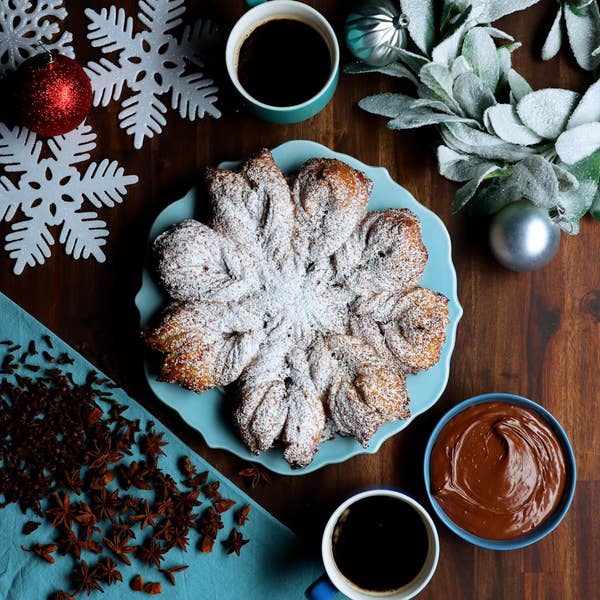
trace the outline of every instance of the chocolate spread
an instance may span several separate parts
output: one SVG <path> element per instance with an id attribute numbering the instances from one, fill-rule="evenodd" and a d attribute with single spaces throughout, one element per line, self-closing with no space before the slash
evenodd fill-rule
<path id="1" fill-rule="evenodd" d="M 549 425 L 534 412 L 518 405 L 498 401 L 474 405 L 461 412 L 449 421 L 441 431 L 432 451 L 430 462 L 431 490 L 443 510 L 457 525 L 479 537 L 498 540 L 516 538 L 538 527 L 556 508 L 562 496 L 566 475 L 564 454 L 557 436 Z"/>

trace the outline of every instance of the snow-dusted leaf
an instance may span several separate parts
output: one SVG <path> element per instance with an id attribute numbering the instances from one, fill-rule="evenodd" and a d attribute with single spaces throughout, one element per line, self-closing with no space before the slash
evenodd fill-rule
<path id="1" fill-rule="evenodd" d="M 583 217 L 588 210 L 593 210 L 594 203 L 600 190 L 599 184 L 600 180 L 600 151 L 598 151 L 587 158 L 573 165 L 562 165 L 579 181 L 579 187 L 575 190 L 567 191 L 560 194 L 560 204 L 566 212 L 565 219 L 570 224 L 577 223 L 579 219 Z"/>
<path id="2" fill-rule="evenodd" d="M 468 118 L 446 113 L 437 113 L 425 108 L 417 108 L 415 109 L 409 109 L 387 123 L 388 129 L 398 130 L 416 128 L 429 125 L 434 125 L 442 123 L 464 123 L 476 126 L 478 125 L 477 121 Z"/>
<path id="3" fill-rule="evenodd" d="M 507 184 L 515 188 L 518 192 L 520 196 L 529 200 L 537 206 L 545 208 L 552 208 L 556 206 L 558 202 L 559 188 L 559 183 L 555 172 L 550 162 L 538 155 L 534 155 L 526 158 L 517 163 L 514 167 Z"/>
<path id="4" fill-rule="evenodd" d="M 474 7 L 473 13 L 473 17 L 477 19 L 479 23 L 486 23 L 495 21 L 508 14 L 528 8 L 540 0 L 470 0 Z"/>
<path id="5" fill-rule="evenodd" d="M 441 124 L 440 130 L 443 138 L 447 145 L 456 150 L 463 153 L 475 155 L 492 160 L 501 160 L 507 162 L 515 162 L 532 154 L 533 150 L 527 147 L 509 143 L 496 136 L 487 133 L 475 128 L 459 123 Z"/>
<path id="6" fill-rule="evenodd" d="M 595 2 L 582 8 L 573 8 L 566 2 L 564 12 L 566 28 L 570 45 L 577 62 L 584 70 L 593 70 L 600 65 L 600 56 L 595 56 L 591 53 L 600 45 L 600 12 L 597 3 Z"/>
<path id="7" fill-rule="evenodd" d="M 567 164 L 564 168 L 558 164 L 554 163 L 551 163 L 557 177 L 559 185 L 559 191 L 562 192 L 577 190 L 579 186 L 579 182 L 575 176 L 567 170 Z"/>
<path id="8" fill-rule="evenodd" d="M 505 206 L 520 199 L 519 193 L 514 188 L 507 184 L 509 177 L 503 173 L 486 182 L 479 188 L 473 201 L 469 203 L 468 208 L 469 215 L 476 216 L 495 214 Z"/>
<path id="9" fill-rule="evenodd" d="M 93 102 L 95 106 L 107 107 L 111 100 L 118 100 L 128 79 L 127 74 L 123 72 L 123 67 L 115 64 L 105 58 L 101 58 L 98 64 L 92 61 L 87 64 L 85 70 L 91 82 L 93 94 Z M 135 69 L 135 65 L 131 64 L 128 69 L 133 73 Z"/>
<path id="10" fill-rule="evenodd" d="M 42 265 L 51 255 L 50 246 L 54 244 L 54 240 L 46 225 L 43 221 L 36 219 L 31 219 L 25 221 L 17 222 L 12 224 L 11 230 L 6 236 L 5 250 L 9 253 L 10 258 L 15 261 L 13 272 L 19 276 L 27 265 L 33 267 L 37 264 Z"/>
<path id="11" fill-rule="evenodd" d="M 407 95 L 387 92 L 366 97 L 360 100 L 358 104 L 360 108 L 370 113 L 392 118 L 400 115 L 403 111 L 408 109 L 415 100 L 414 98 Z"/>
<path id="12" fill-rule="evenodd" d="M 414 99 L 408 108 L 428 108 L 434 111 L 451 114 L 450 110 L 443 102 L 435 100 L 423 99 Z"/>
<path id="13" fill-rule="evenodd" d="M 37 139 L 36 135 L 26 128 L 21 128 L 17 126 L 9 127 L 4 123 L 0 121 L 0 164 L 4 166 L 5 171 L 10 172 L 22 172 L 26 170 L 31 162 L 37 162 L 39 158 L 42 147 L 42 143 Z"/>
<path id="14" fill-rule="evenodd" d="M 416 84 L 417 80 L 413 73 L 406 67 L 398 62 L 394 62 L 388 65 L 382 66 L 372 66 L 359 62 L 345 65 L 344 72 L 348 74 L 359 74 L 376 72 L 399 78 L 406 78 Z"/>
<path id="15" fill-rule="evenodd" d="M 482 166 L 489 167 L 498 166 L 479 157 L 465 154 L 456 151 L 444 145 L 439 145 L 437 151 L 439 174 L 452 181 L 460 182 L 470 180 L 476 177 Z"/>
<path id="16" fill-rule="evenodd" d="M 486 85 L 472 72 L 468 72 L 460 75 L 455 79 L 453 86 L 453 95 L 467 116 L 479 120 L 481 120 L 485 111 L 496 103 L 495 97 Z"/>
<path id="17" fill-rule="evenodd" d="M 541 142 L 542 138 L 536 134 L 521 122 L 514 107 L 509 104 L 498 104 L 489 108 L 484 115 L 484 122 L 491 128 L 492 132 L 507 142 L 529 146 Z"/>
<path id="18" fill-rule="evenodd" d="M 509 70 L 507 78 L 511 93 L 515 101 L 518 102 L 525 96 L 533 91 L 531 87 L 527 81 L 515 70 Z"/>
<path id="19" fill-rule="evenodd" d="M 463 73 L 472 72 L 472 68 L 470 64 L 466 60 L 463 56 L 459 56 L 452 61 L 451 70 L 451 74 L 454 79 Z"/>
<path id="20" fill-rule="evenodd" d="M 221 113 L 215 105 L 217 101 L 217 95 L 218 88 L 214 85 L 212 80 L 204 78 L 202 74 L 196 73 L 179 78 L 178 85 L 173 84 L 172 101 L 171 106 L 175 111 L 178 107 L 180 117 L 192 120 L 203 117 L 207 113 L 216 118 L 220 117 Z"/>
<path id="21" fill-rule="evenodd" d="M 103 7 L 97 12 L 89 8 L 84 9 L 84 13 L 89 19 L 87 36 L 93 47 L 100 48 L 103 53 L 109 53 L 114 51 L 126 49 L 132 42 L 134 36 L 133 29 L 133 18 L 128 16 L 123 8 L 118 8 L 114 6 L 107 7 Z"/>
<path id="22" fill-rule="evenodd" d="M 73 37 L 69 31 L 62 31 L 61 22 L 68 16 L 63 0 L 3 0 L 0 4 L 0 76 L 17 68 L 23 61 L 39 53 L 40 43 L 48 50 L 54 50 L 73 59 L 74 53 L 71 44 Z"/>
<path id="23" fill-rule="evenodd" d="M 452 213 L 458 213 L 473 197 L 484 180 L 494 177 L 494 173 L 499 173 L 500 169 L 495 165 L 491 166 L 481 165 L 473 178 L 457 190 L 451 206 Z"/>
<path id="24" fill-rule="evenodd" d="M 57 136 L 48 140 L 48 146 L 56 161 L 60 162 L 66 165 L 73 165 L 88 160 L 90 156 L 89 152 L 95 148 L 96 135 L 92 130 L 91 126 L 84 123 L 73 130 L 61 136 Z"/>
<path id="25" fill-rule="evenodd" d="M 76 259 L 87 259 L 92 256 L 99 262 L 104 262 L 106 258 L 102 248 L 106 243 L 106 238 L 108 235 L 107 222 L 97 219 L 97 212 L 86 212 L 72 213 L 64 222 L 60 232 L 59 243 L 64 245 L 66 253 Z"/>
<path id="26" fill-rule="evenodd" d="M 589 87 L 581 99 L 568 121 L 567 128 L 573 128 L 583 124 L 600 121 L 600 81 L 597 81 Z"/>
<path id="27" fill-rule="evenodd" d="M 419 54 L 405 49 L 406 48 L 397 48 L 396 50 L 399 61 L 400 60 L 415 73 L 418 73 L 423 66 L 429 62 L 429 58 L 425 56 Z"/>
<path id="28" fill-rule="evenodd" d="M 80 181 L 77 188 L 77 192 L 88 199 L 95 207 L 99 208 L 102 206 L 113 207 L 117 204 L 121 203 L 126 192 L 126 187 L 137 183 L 138 177 L 134 175 L 126 175 L 124 169 L 115 161 L 111 161 L 108 159 L 104 159 L 99 163 L 90 163 L 86 171 L 81 177 Z"/>
<path id="29" fill-rule="evenodd" d="M 467 28 L 467 23 L 466 21 L 451 34 L 437 45 L 436 45 L 432 52 L 432 58 L 435 63 L 448 67 L 459 54 L 460 47 Z"/>
<path id="30" fill-rule="evenodd" d="M 512 53 L 516 50 L 521 47 L 522 43 L 515 42 L 501 47 L 497 49 L 497 53 L 499 64 L 499 76 L 497 90 L 505 88 L 508 84 L 508 78 L 509 74 L 512 69 Z"/>
<path id="31" fill-rule="evenodd" d="M 435 34 L 434 0 L 400 0 L 401 8 L 403 12 L 409 19 L 408 30 L 411 38 L 417 47 L 426 54 L 430 53 L 433 45 Z"/>
<path id="32" fill-rule="evenodd" d="M 461 110 L 460 107 L 452 95 L 453 79 L 452 75 L 448 69 L 441 65 L 431 62 L 424 66 L 419 73 L 420 80 L 433 94 L 435 98 L 445 103 L 454 112 L 460 114 Z M 419 93 L 420 97 L 423 94 Z"/>
<path id="33" fill-rule="evenodd" d="M 566 127 L 568 120 L 580 97 L 577 93 L 566 89 L 548 88 L 529 93 L 520 100 L 517 105 L 517 112 L 522 122 L 533 131 L 542 137 L 549 139 L 556 139 Z"/>
<path id="34" fill-rule="evenodd" d="M 476 27 L 466 32 L 462 47 L 462 55 L 473 68 L 474 72 L 489 89 L 494 92 L 498 82 L 500 72 L 500 68 L 496 46 L 491 36 L 485 30 L 485 28 Z"/>
<path id="35" fill-rule="evenodd" d="M 510 42 L 514 42 L 514 37 L 506 32 L 503 31 L 495 27 L 490 26 L 486 26 L 481 28 L 486 32 L 493 38 Z"/>
<path id="36" fill-rule="evenodd" d="M 182 23 L 181 15 L 185 12 L 185 0 L 139 0 L 139 5 L 140 11 L 138 14 L 138 18 L 148 29 L 165 33 L 176 27 Z"/>
<path id="37" fill-rule="evenodd" d="M 164 115 L 167 109 L 165 105 L 157 98 L 151 90 L 143 89 L 122 102 L 122 110 L 118 115 L 121 122 L 121 127 L 125 130 L 127 134 L 134 136 L 134 147 L 139 150 L 142 146 L 145 138 L 151 138 L 157 133 L 161 133 L 162 129 L 166 123 L 166 119 Z"/>
<path id="38" fill-rule="evenodd" d="M 560 135 L 556 141 L 556 151 L 561 160 L 565 163 L 571 165 L 580 161 L 594 153 L 600 148 L 600 122 L 586 123 L 565 131 Z"/>
<path id="39" fill-rule="evenodd" d="M 561 21 L 563 12 L 562 5 L 559 5 L 557 13 L 544 43 L 541 54 L 542 60 L 548 60 L 554 57 L 559 52 L 562 42 Z"/>

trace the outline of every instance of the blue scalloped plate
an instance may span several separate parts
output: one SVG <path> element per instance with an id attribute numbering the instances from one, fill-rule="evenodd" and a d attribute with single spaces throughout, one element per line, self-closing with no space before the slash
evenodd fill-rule
<path id="1" fill-rule="evenodd" d="M 386 169 L 366 165 L 351 156 L 337 153 L 324 146 L 310 141 L 297 140 L 285 143 L 271 151 L 276 161 L 285 174 L 295 171 L 307 160 L 314 157 L 336 158 L 365 173 L 374 182 L 373 191 L 368 206 L 369 210 L 380 210 L 394 207 L 411 209 L 421 219 L 423 239 L 429 254 L 429 260 L 420 284 L 442 293 L 449 298 L 450 324 L 447 331 L 447 337 L 439 363 L 427 371 L 408 376 L 407 384 L 410 397 L 411 418 L 381 426 L 366 449 L 353 439 L 339 437 L 322 443 L 312 463 L 303 469 L 292 469 L 283 458 L 281 449 L 276 448 L 257 456 L 248 451 L 224 416 L 224 392 L 220 389 L 209 390 L 199 395 L 175 385 L 158 381 L 146 364 L 146 375 L 149 385 L 160 400 L 177 411 L 186 422 L 200 432 L 210 447 L 225 449 L 245 460 L 256 462 L 277 473 L 287 475 L 299 475 L 308 473 L 333 463 L 339 463 L 359 454 L 376 453 L 385 441 L 408 426 L 415 417 L 429 409 L 442 394 L 448 381 L 451 355 L 455 341 L 456 330 L 462 311 L 457 296 L 456 273 L 452 262 L 450 238 L 444 225 L 437 215 L 423 206 L 405 189 L 393 181 Z M 184 197 L 168 206 L 159 214 L 150 231 L 149 242 L 171 225 L 195 216 L 197 204 L 207 201 L 193 188 Z M 147 267 L 143 271 L 142 286 L 135 299 L 142 327 L 165 306 L 167 299 L 154 282 Z M 219 167 L 233 169 L 239 166 L 240 162 L 226 162 Z"/>

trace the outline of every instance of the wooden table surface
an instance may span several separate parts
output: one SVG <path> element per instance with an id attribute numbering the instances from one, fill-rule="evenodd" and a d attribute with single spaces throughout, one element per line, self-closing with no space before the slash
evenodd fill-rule
<path id="1" fill-rule="evenodd" d="M 461 215 L 452 217 L 449 207 L 456 186 L 438 175 L 434 155 L 436 131 L 389 132 L 382 119 L 361 112 L 355 104 L 363 95 L 395 89 L 398 83 L 386 77 L 371 76 L 342 76 L 334 101 L 315 119 L 291 127 L 264 124 L 238 110 L 227 91 L 223 95 L 223 117 L 190 123 L 169 110 L 166 131 L 136 151 L 117 123 L 118 103 L 93 111 L 89 119 L 100 140 L 95 155 L 115 158 L 140 177 L 121 206 L 101 213 L 111 226 L 106 263 L 71 260 L 57 247 L 47 264 L 14 277 L 6 253 L 0 252 L 0 289 L 112 376 L 174 432 L 233 480 L 244 463 L 226 452 L 207 449 L 200 435 L 154 398 L 143 380 L 137 315 L 132 300 L 137 289 L 148 229 L 158 212 L 202 179 L 203 168 L 223 160 L 243 158 L 261 147 L 272 147 L 291 139 L 311 139 L 372 164 L 387 167 L 393 177 L 441 217 L 450 231 L 464 316 L 460 324 L 448 388 L 435 407 L 415 420 L 407 429 L 385 443 L 377 455 L 364 455 L 301 477 L 272 476 L 272 485 L 249 491 L 259 502 L 317 547 L 321 528 L 332 509 L 349 494 L 366 486 L 395 485 L 425 502 L 421 460 L 428 434 L 444 412 L 462 399 L 491 390 L 523 394 L 543 404 L 561 421 L 573 442 L 578 462 L 578 483 L 573 507 L 557 531 L 531 548 L 505 553 L 477 549 L 457 538 L 440 524 L 441 550 L 438 571 L 421 598 L 476 599 L 524 598 L 569 599 L 598 597 L 600 545 L 600 438 L 598 393 L 594 383 L 600 361 L 600 224 L 585 218 L 579 237 L 563 237 L 560 252 L 550 266 L 531 274 L 514 274 L 503 269 L 490 258 L 485 241 L 486 227 Z M 547 64 L 537 58 L 554 3 L 549 0 L 503 20 L 499 25 L 525 44 L 513 57 L 517 67 L 535 88 L 558 86 L 582 90 L 590 79 L 576 69 L 566 51 Z M 209 16 L 229 25 L 245 11 L 242 0 L 205 0 L 191 3 L 187 18 Z M 74 32 L 76 52 L 81 63 L 100 56 L 84 39 L 85 21 L 80 3 L 68 0 L 67 28 Z M 340 33 L 348 7 L 344 0 L 312 0 L 308 3 L 325 13 Z M 410 540 L 398 540 L 398 554 L 410 550 Z M 134 0 L 118 2 L 132 14 L 136 12 Z M 217 68 L 216 78 L 227 88 L 223 71 Z M 97 9 L 107 3 L 94 0 L 84 3 Z"/>

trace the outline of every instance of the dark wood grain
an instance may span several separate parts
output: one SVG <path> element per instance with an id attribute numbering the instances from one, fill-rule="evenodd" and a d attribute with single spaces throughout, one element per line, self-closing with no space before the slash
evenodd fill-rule
<path id="1" fill-rule="evenodd" d="M 503 270 L 490 258 L 485 243 L 485 224 L 450 214 L 449 206 L 456 186 L 438 176 L 433 151 L 437 139 L 433 129 L 394 134 L 386 129 L 382 120 L 357 110 L 356 100 L 378 90 L 397 90 L 398 82 L 379 76 L 343 76 L 334 100 L 317 118 L 291 127 L 263 124 L 237 110 L 235 101 L 224 93 L 225 114 L 221 120 L 183 121 L 171 110 L 165 132 L 135 152 L 129 139 L 117 126 L 118 104 L 93 111 L 89 119 L 100 139 L 95 155 L 116 159 L 141 178 L 120 207 L 102 212 L 111 227 L 106 263 L 72 261 L 57 248 L 47 264 L 15 277 L 5 252 L 0 254 L 0 289 L 116 379 L 166 425 L 233 480 L 242 463 L 228 453 L 207 449 L 200 436 L 154 398 L 143 381 L 137 318 L 132 299 L 138 287 L 148 227 L 160 210 L 202 179 L 203 169 L 222 160 L 242 158 L 262 146 L 272 147 L 291 139 L 312 139 L 370 164 L 386 166 L 394 177 L 441 217 L 451 233 L 464 317 L 460 325 L 448 388 L 436 406 L 387 443 L 375 456 L 361 456 L 302 477 L 273 477 L 273 485 L 249 491 L 257 500 L 317 547 L 321 528 L 329 513 L 344 497 L 361 488 L 380 484 L 397 486 L 425 502 L 421 460 L 426 440 L 434 424 L 449 407 L 472 395 L 490 391 L 518 392 L 542 403 L 564 424 L 576 450 L 580 478 L 572 510 L 557 531 L 531 548 L 504 554 L 472 548 L 440 526 L 441 554 L 438 572 L 421 598 L 534 599 L 569 599 L 598 597 L 600 574 L 596 564 L 600 555 L 600 441 L 596 379 L 600 356 L 600 224 L 584 219 L 579 237 L 563 237 L 559 256 L 547 267 L 533 274 L 516 274 Z M 540 29 L 548 27 L 548 13 L 556 3 L 548 1 L 505 19 L 500 25 L 525 44 L 514 56 L 517 67 L 535 87 L 563 86 L 581 90 L 590 81 L 564 52 L 549 64 L 539 61 Z M 192 16 L 209 15 L 229 24 L 244 12 L 243 0 L 188 2 Z M 80 2 L 69 1 L 68 28 L 74 32 L 77 55 L 82 62 L 99 56 L 84 39 L 85 23 Z M 308 3 L 323 11 L 340 32 L 348 6 L 344 0 L 314 0 Z M 134 15 L 136 2 L 129 0 L 118 3 Z M 410 547 L 410 540 L 399 540 L 399 553 Z M 94 0 L 84 4 L 98 9 L 107 3 Z M 226 88 L 222 71 L 216 76 Z"/>

